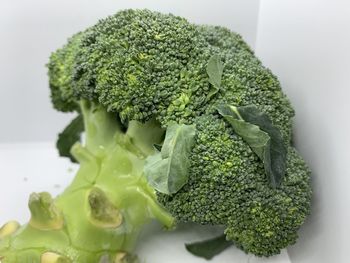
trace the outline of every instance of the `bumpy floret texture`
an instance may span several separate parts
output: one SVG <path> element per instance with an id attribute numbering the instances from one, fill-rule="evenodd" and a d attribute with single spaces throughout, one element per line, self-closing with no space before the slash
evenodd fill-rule
<path id="1" fill-rule="evenodd" d="M 82 98 L 99 102 L 110 111 L 115 112 L 125 121 L 136 120 L 144 122 L 155 117 L 165 129 L 171 121 L 197 125 L 196 143 L 191 154 L 191 166 L 188 184 L 177 193 L 171 196 L 159 195 L 159 199 L 164 205 L 178 220 L 196 222 L 202 224 L 225 225 L 227 238 L 247 252 L 266 256 L 278 253 L 280 249 L 295 242 L 298 229 L 309 212 L 311 191 L 309 181 L 310 173 L 303 160 L 290 145 L 292 119 L 294 112 L 277 79 L 270 71 L 264 67 L 240 36 L 222 27 L 200 26 L 192 24 L 180 17 L 143 10 L 125 10 L 103 20 L 92 27 L 72 38 L 67 45 L 52 55 L 49 67 L 52 101 L 57 109 L 63 111 L 75 110 L 75 102 Z M 219 103 L 226 103 L 238 106 L 253 104 L 266 113 L 281 132 L 288 150 L 287 172 L 280 188 L 274 189 L 269 187 L 262 163 L 250 148 L 216 112 L 215 107 Z M 224 66 L 220 89 L 215 93 L 209 81 L 206 69 L 209 60 L 212 55 L 219 55 Z"/>
<path id="2" fill-rule="evenodd" d="M 79 105 L 76 98 L 74 94 L 72 79 L 73 78 L 72 74 L 75 63 L 76 54 L 78 50 L 82 34 L 78 33 L 68 40 L 68 42 L 63 48 L 59 49 L 50 56 L 49 62 L 47 66 L 49 70 L 49 82 L 51 93 L 51 99 L 53 104 L 56 109 L 60 111 L 67 112 L 74 111 L 79 109 Z"/>
<path id="3" fill-rule="evenodd" d="M 172 120 L 179 122 L 191 123 L 195 117 L 207 112 L 215 102 L 225 100 L 238 106 L 254 103 L 269 114 L 276 124 L 280 126 L 285 136 L 290 137 L 290 119 L 293 115 L 293 111 L 281 89 L 277 80 L 268 69 L 264 68 L 240 36 L 222 27 L 198 26 L 188 23 L 185 19 L 171 15 L 166 15 L 145 10 L 126 10 L 101 21 L 96 25 L 73 37 L 65 47 L 52 55 L 49 71 L 52 87 L 52 96 L 54 104 L 60 110 L 64 109 L 63 103 L 67 102 L 67 109 L 71 109 L 70 104 L 73 93 L 78 98 L 97 100 L 109 110 L 118 112 L 123 119 L 145 121 L 155 116 L 165 126 Z M 206 68 L 209 58 L 215 54 L 219 54 L 225 66 L 222 81 L 222 89 L 212 97 L 208 96 L 213 88 L 209 83 Z"/>
<path id="4" fill-rule="evenodd" d="M 230 127 L 226 125 L 224 121 L 212 116 L 202 116 L 197 119 L 196 124 L 198 134 L 194 148 L 191 155 L 191 167 L 189 181 L 182 189 L 173 196 L 159 195 L 159 199 L 171 213 L 181 221 L 225 226 L 225 233 L 228 239 L 233 240 L 235 244 L 245 251 L 261 256 L 267 256 L 275 254 L 288 245 L 294 243 L 297 237 L 296 231 L 303 222 L 310 209 L 310 197 L 309 171 L 304 161 L 291 146 L 288 150 L 287 170 L 282 186 L 278 189 L 274 189 L 268 186 L 262 162 L 258 158 L 241 138 L 233 133 Z"/>

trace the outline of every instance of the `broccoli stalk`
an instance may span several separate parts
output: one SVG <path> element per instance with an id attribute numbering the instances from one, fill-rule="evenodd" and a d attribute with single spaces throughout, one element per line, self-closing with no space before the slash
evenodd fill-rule
<path id="1" fill-rule="evenodd" d="M 71 150 L 73 155 L 80 164 L 80 168 L 74 180 L 61 195 L 54 199 L 46 192 L 31 195 L 29 202 L 31 217 L 29 223 L 20 227 L 16 222 L 8 222 L 0 231 L 0 254 L 1 262 L 40 262 L 44 263 L 59 262 L 135 262 L 132 251 L 140 230 L 150 219 L 155 218 L 167 228 L 172 228 L 174 221 L 173 217 L 165 211 L 156 199 L 155 191 L 148 185 L 143 175 L 143 169 L 145 158 L 154 152 L 153 145 L 162 141 L 164 131 L 156 121 L 151 120 L 143 124 L 135 121 L 130 122 L 125 133 L 121 123 L 114 114 L 108 113 L 101 105 L 83 100 L 80 102 L 86 134 L 85 144 L 76 143 Z"/>

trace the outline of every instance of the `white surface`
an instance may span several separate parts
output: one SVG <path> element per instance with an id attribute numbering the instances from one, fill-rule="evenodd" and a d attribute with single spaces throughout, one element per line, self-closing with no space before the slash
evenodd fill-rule
<path id="1" fill-rule="evenodd" d="M 29 143 L 23 144 L 18 143 L 16 144 L 0 144 L 0 183 L 1 187 L 0 210 L 0 225 L 10 220 L 14 219 L 22 223 L 27 222 L 30 214 L 27 205 L 29 195 L 33 192 L 37 192 L 48 191 L 54 196 L 63 191 L 64 187 L 70 183 L 74 176 L 77 166 L 71 163 L 65 158 L 59 158 L 56 150 L 53 144 L 47 143 Z"/>
<path id="2" fill-rule="evenodd" d="M 183 16 L 193 22 L 227 26 L 233 30 L 239 32 L 254 48 L 257 23 L 259 0 L 214 0 L 166 0 L 88 0 L 33 0 L 29 1 L 17 0 L 0 0 L 0 7 L 0 117 L 1 121 L 0 142 L 35 141 L 53 141 L 58 131 L 62 129 L 72 117 L 61 113 L 55 112 L 50 105 L 48 83 L 45 65 L 51 52 L 62 46 L 71 35 L 96 23 L 98 19 L 103 18 L 125 8 L 147 8 Z"/>
<path id="3" fill-rule="evenodd" d="M 77 168 L 66 160 L 58 157 L 55 149 L 52 144 L 39 143 L 40 144 L 31 143 L 29 144 L 0 144 L 0 171 L 1 179 L 0 219 L 0 225 L 10 219 L 16 219 L 23 223 L 27 221 L 29 217 L 27 202 L 29 194 L 33 191 L 48 191 L 55 195 L 61 192 L 74 176 L 74 172 L 68 170 Z M 196 263 L 206 263 L 204 259 L 198 258 L 193 256 L 186 251 L 184 247 L 185 242 L 197 241 L 209 237 L 218 235 L 217 229 L 192 225 L 181 225 L 176 231 L 168 232 L 162 231 L 157 223 L 153 223 L 145 228 L 139 241 L 136 253 L 144 260 L 149 263 L 177 263 L 181 262 Z M 280 255 L 267 259 L 263 259 L 244 254 L 243 252 L 234 247 L 230 247 L 221 254 L 216 257 L 210 262 L 225 263 L 240 262 L 238 263 L 290 263 L 288 256 L 285 250 Z"/>
<path id="4" fill-rule="evenodd" d="M 300 233 L 301 237 L 295 246 L 288 250 L 293 263 L 327 263 L 331 262 L 344 263 L 350 262 L 349 256 L 350 240 L 350 193 L 349 189 L 350 181 L 349 151 L 350 147 L 350 124 L 349 120 L 350 108 L 350 1 L 300 0 L 268 0 L 261 3 L 257 42 L 257 53 L 279 78 L 285 91 L 289 96 L 296 110 L 295 127 L 295 139 L 297 147 L 310 165 L 313 171 L 314 196 L 312 214 Z"/>

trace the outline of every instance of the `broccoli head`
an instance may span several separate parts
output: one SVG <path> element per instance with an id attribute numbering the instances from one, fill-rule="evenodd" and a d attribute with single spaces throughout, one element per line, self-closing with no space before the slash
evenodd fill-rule
<path id="1" fill-rule="evenodd" d="M 224 226 L 227 239 L 246 252 L 261 256 L 269 256 L 279 253 L 281 249 L 296 242 L 298 230 L 310 211 L 310 170 L 291 144 L 293 109 L 275 76 L 265 68 L 240 36 L 223 27 L 195 25 L 180 17 L 144 10 L 124 10 L 71 37 L 66 45 L 52 54 L 48 63 L 51 97 L 54 108 L 62 112 L 76 111 L 79 116 L 60 136 L 59 144 L 65 144 L 61 153 L 79 162 L 81 167 L 71 186 L 59 197 L 50 201 L 62 215 L 57 218 L 65 221 L 54 230 L 62 229 L 62 239 L 57 246 L 53 241 L 45 246 L 39 242 L 29 243 L 28 228 L 42 229 L 33 221 L 7 237 L 0 248 L 0 258 L 4 250 L 4 260 L 16 256 L 16 243 L 21 243 L 21 249 L 27 245 L 26 256 L 33 252 L 32 257 L 49 251 L 68 262 L 95 262 L 102 258 L 122 258 L 118 262 L 133 262 L 132 247 L 140 227 L 149 218 L 155 218 L 170 228 L 175 221 Z M 76 142 L 82 129 L 87 133 L 84 146 Z M 81 240 L 90 237 L 102 243 L 98 246 Z M 84 205 L 89 207 L 87 216 L 94 220 L 84 220 Z M 223 114 L 219 105 L 225 105 L 231 112 Z M 80 207 L 79 215 L 74 214 L 73 206 Z M 69 244 L 75 245 L 69 251 L 63 247 Z M 271 184 L 271 178 L 278 178 L 277 183 Z M 41 238 L 39 232 L 32 238 Z M 101 225 L 105 230 L 99 232 Z"/>

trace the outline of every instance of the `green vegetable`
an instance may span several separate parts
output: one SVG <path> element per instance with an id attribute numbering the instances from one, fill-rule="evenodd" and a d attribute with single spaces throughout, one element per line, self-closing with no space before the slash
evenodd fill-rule
<path id="1" fill-rule="evenodd" d="M 223 74 L 223 68 L 224 68 L 219 55 L 213 55 L 209 60 L 206 70 L 209 77 L 209 81 L 212 85 L 214 88 L 214 90 L 210 92 L 209 93 L 207 97 L 209 99 L 213 96 L 220 90 L 222 74 Z"/>
<path id="2" fill-rule="evenodd" d="M 279 131 L 272 123 L 266 114 L 262 113 L 254 106 L 250 105 L 248 106 L 238 107 L 226 105 L 219 105 L 218 108 L 219 113 L 231 124 L 235 132 L 244 139 L 261 160 L 263 161 L 266 174 L 269 176 L 270 183 L 274 188 L 280 185 L 284 176 L 286 167 L 286 160 L 287 150 L 284 144 L 283 139 Z"/>
<path id="3" fill-rule="evenodd" d="M 84 141 L 79 142 L 81 129 L 78 118 L 59 137 L 58 146 L 62 155 L 70 153 L 80 166 L 76 176 L 64 192 L 54 198 L 45 192 L 31 195 L 29 204 L 31 215 L 29 223 L 21 226 L 12 221 L 0 229 L 0 256 L 2 263 L 44 262 L 136 262 L 134 247 L 141 228 L 154 218 L 167 228 L 172 228 L 176 222 L 192 222 L 205 225 L 219 225 L 224 227 L 225 238 L 246 252 L 261 256 L 277 255 L 280 250 L 296 242 L 298 230 L 309 213 L 311 194 L 309 169 L 302 158 L 291 145 L 292 119 L 294 112 L 278 81 L 270 71 L 263 66 L 240 36 L 222 27 L 193 25 L 181 17 L 143 10 L 124 10 L 71 37 L 65 46 L 53 53 L 48 64 L 51 98 L 54 108 L 63 112 L 77 111 L 83 117 Z M 244 124 L 235 116 L 229 118 L 242 125 L 235 128 L 217 112 L 216 105 L 236 105 Z M 270 173 L 278 188 L 271 187 L 266 177 L 266 170 Z M 263 133 L 269 135 L 270 151 L 261 138 Z M 261 161 L 262 152 L 270 154 L 271 162 Z M 285 151 L 278 149 L 279 145 L 285 145 Z M 255 105 L 251 109 L 243 105 Z"/>
<path id="4" fill-rule="evenodd" d="M 116 262 L 121 255 L 125 257 L 132 257 L 132 250 L 141 227 L 152 218 L 159 220 L 165 227 L 170 228 L 174 225 L 174 218 L 158 204 L 155 193 L 142 174 L 146 156 L 153 153 L 153 143 L 159 143 L 162 138 L 163 132 L 162 128 L 155 128 L 153 121 L 143 124 L 134 121 L 130 121 L 128 130 L 124 132 L 121 124 L 112 113 L 107 113 L 104 108 L 94 103 L 83 100 L 81 104 L 81 110 L 84 118 L 86 143 L 83 147 L 79 142 L 74 145 L 71 151 L 74 157 L 80 164 L 80 168 L 74 180 L 63 193 L 54 199 L 47 193 L 32 194 L 29 201 L 31 216 L 29 223 L 13 231 L 4 231 L 1 242 L 0 251 L 3 263 L 39 262 L 61 262 L 64 258 L 65 262 L 99 262 L 104 258 L 109 262 Z"/>
<path id="5" fill-rule="evenodd" d="M 185 245 L 186 249 L 191 253 L 199 257 L 202 257 L 208 260 L 213 258 L 215 256 L 223 251 L 227 248 L 233 245 L 232 241 L 227 241 L 225 235 L 222 235 L 208 240 L 197 242 Z"/>
<path id="6" fill-rule="evenodd" d="M 158 191 L 165 194 L 174 194 L 186 184 L 188 177 L 188 169 L 190 165 L 189 158 L 189 154 L 194 143 L 195 129 L 194 125 L 188 125 L 170 124 L 167 129 L 165 139 L 161 150 L 162 151 L 148 157 L 145 163 L 144 172 L 149 184 Z"/>
<path id="7" fill-rule="evenodd" d="M 70 158 L 72 162 L 77 162 L 71 154 L 70 151 L 71 148 L 75 143 L 80 141 L 81 134 L 84 130 L 83 119 L 81 115 L 79 115 L 74 119 L 73 119 L 69 125 L 58 135 L 56 146 L 59 152 L 60 156 L 68 157 Z"/>
<path id="8" fill-rule="evenodd" d="M 244 139 L 261 160 L 264 160 L 264 153 L 268 146 L 270 140 L 270 136 L 265 132 L 260 129 L 259 126 L 250 123 L 244 120 L 241 116 L 237 108 L 238 107 L 224 105 L 220 105 L 218 108 L 219 113 L 231 124 L 235 132 Z"/>

